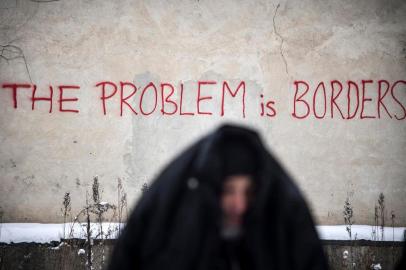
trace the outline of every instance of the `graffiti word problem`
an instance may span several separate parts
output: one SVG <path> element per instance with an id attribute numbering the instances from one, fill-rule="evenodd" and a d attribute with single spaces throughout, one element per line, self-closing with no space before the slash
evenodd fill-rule
<path id="1" fill-rule="evenodd" d="M 138 115 L 140 114 L 145 116 L 153 114 L 160 107 L 159 112 L 163 115 L 178 115 L 183 116 L 206 115 L 213 115 L 213 111 L 202 109 L 203 105 L 207 105 L 216 96 L 212 93 L 217 93 L 216 97 L 220 99 L 220 116 L 225 116 L 225 100 L 230 101 L 235 98 L 240 100 L 239 105 L 243 119 L 245 115 L 246 86 L 243 80 L 234 88 L 226 81 L 221 82 L 211 81 L 198 81 L 193 90 L 195 94 L 193 97 L 194 101 L 194 108 L 186 110 L 184 106 L 185 102 L 185 86 L 182 82 L 177 88 L 172 84 L 167 82 L 158 84 L 151 82 L 145 86 L 140 88 L 130 82 L 122 82 L 116 83 L 108 81 L 104 81 L 96 84 L 101 91 L 101 98 L 104 116 L 107 114 L 107 104 L 114 96 L 119 96 L 120 112 L 121 117 L 125 107 L 130 110 L 133 114 Z M 136 96 L 136 102 L 130 102 L 129 100 Z M 145 101 L 148 94 L 149 100 Z"/>

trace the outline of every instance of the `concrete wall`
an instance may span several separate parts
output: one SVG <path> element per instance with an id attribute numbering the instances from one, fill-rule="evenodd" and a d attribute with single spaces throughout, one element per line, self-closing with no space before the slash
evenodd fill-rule
<path id="1" fill-rule="evenodd" d="M 0 202 L 6 222 L 60 222 L 62 218 L 60 209 L 64 192 L 71 192 L 74 212 L 84 205 L 86 192 L 90 187 L 93 177 L 98 174 L 103 190 L 103 200 L 116 202 L 117 177 L 122 179 L 131 204 L 138 198 L 143 184 L 149 182 L 160 169 L 183 148 L 224 121 L 232 121 L 257 128 L 270 148 L 294 177 L 306 195 L 318 224 L 343 224 L 342 209 L 348 195 L 354 208 L 355 223 L 373 224 L 373 212 L 379 193 L 384 192 L 387 215 L 393 210 L 396 215 L 396 225 L 406 225 L 406 128 L 402 106 L 406 106 L 406 86 L 398 80 L 406 80 L 406 3 L 402 1 L 367 0 L 359 1 L 191 1 L 127 1 L 63 0 L 48 2 L 37 0 L 1 0 L 0 5 L 0 160 Z M 133 114 L 126 104 L 121 117 L 119 94 L 106 101 L 106 116 L 101 105 L 101 88 L 94 85 L 102 81 L 131 82 L 140 88 L 134 99 L 138 103 L 141 88 L 149 82 L 169 82 L 177 87 L 173 100 L 180 101 L 179 84 L 184 82 L 185 92 L 184 101 L 185 111 L 196 111 L 196 90 L 198 80 L 216 81 L 217 85 L 204 85 L 204 95 L 213 95 L 212 99 L 201 102 L 201 111 L 211 111 L 213 115 L 162 115 L 159 110 L 147 116 Z M 307 113 L 304 102 L 294 103 L 297 80 L 307 81 L 310 88 L 304 99 L 312 106 L 312 94 L 321 80 L 325 82 L 327 104 L 325 117 L 318 120 L 312 112 L 304 119 L 293 118 L 292 113 L 296 105 L 298 116 Z M 342 119 L 337 107 L 347 114 L 347 80 L 355 81 L 364 100 L 364 115 L 376 118 L 361 118 L 360 109 L 354 119 Z M 13 107 L 12 91 L 3 84 L 24 83 L 37 86 L 36 96 L 50 95 L 49 85 L 54 86 L 53 107 L 49 114 L 49 102 L 39 100 L 32 111 L 31 88 L 17 90 L 17 108 Z M 242 114 L 241 92 L 234 98 L 227 96 L 224 116 L 220 116 L 221 100 L 221 85 L 225 80 L 234 90 L 242 80 L 246 83 L 245 118 Z M 59 85 L 77 85 L 81 89 L 65 91 L 66 98 L 78 97 L 77 102 L 62 102 L 65 109 L 74 109 L 80 112 L 61 112 L 59 108 Z M 387 80 L 391 89 L 383 101 L 387 110 L 377 102 L 379 80 Z M 331 101 L 331 79 L 342 82 L 344 89 L 334 105 Z M 261 103 L 270 99 L 276 112 L 274 117 L 261 116 Z M 319 116 L 324 112 L 323 92 L 319 89 L 315 107 Z M 154 99 L 149 92 L 144 96 L 145 110 L 150 110 Z M 365 84 L 366 94 L 362 95 L 362 80 L 373 80 Z M 352 91 L 351 108 L 355 109 L 354 96 Z M 380 105 L 380 118 L 376 109 Z M 304 85 L 300 84 L 300 94 Z"/>

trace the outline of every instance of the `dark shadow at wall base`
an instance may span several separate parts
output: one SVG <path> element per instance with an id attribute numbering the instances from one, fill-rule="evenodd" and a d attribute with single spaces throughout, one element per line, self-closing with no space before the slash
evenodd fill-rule
<path id="1" fill-rule="evenodd" d="M 10 244 L 0 243 L 0 270 L 18 269 L 43 270 L 59 269 L 64 270 L 80 270 L 90 269 L 87 253 L 88 247 L 87 243 L 81 239 L 71 239 L 61 242 L 52 242 L 47 244 L 31 243 L 14 243 Z M 374 269 L 373 266 L 379 264 L 382 269 L 394 269 L 402 254 L 403 242 L 387 242 L 360 240 L 353 241 L 339 240 L 324 240 L 323 244 L 330 266 L 331 270 L 352 269 Z M 116 240 L 106 240 L 102 241 L 97 239 L 93 241 L 91 263 L 94 269 L 100 269 L 100 266 L 107 266 L 108 257 Z"/>

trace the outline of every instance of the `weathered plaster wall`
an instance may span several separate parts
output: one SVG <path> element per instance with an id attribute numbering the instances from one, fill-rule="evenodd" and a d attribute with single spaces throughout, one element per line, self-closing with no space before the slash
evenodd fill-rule
<path id="1" fill-rule="evenodd" d="M 18 109 L 13 108 L 10 89 L 0 89 L 0 204 L 7 222 L 28 221 L 51 222 L 61 221 L 61 201 L 66 190 L 72 193 L 74 211 L 85 204 L 85 193 L 89 188 L 94 175 L 98 175 L 102 186 L 104 200 L 114 202 L 116 198 L 116 178 L 122 178 L 131 203 L 136 201 L 143 183 L 150 181 L 160 168 L 181 150 L 203 134 L 225 121 L 229 120 L 257 128 L 270 148 L 290 172 L 305 193 L 319 224 L 337 224 L 343 222 L 342 212 L 345 199 L 349 195 L 353 204 L 355 223 L 372 223 L 374 206 L 381 191 L 385 194 L 387 212 L 395 211 L 398 225 L 406 225 L 406 120 L 390 119 L 386 114 L 380 119 L 316 119 L 312 117 L 301 120 L 292 117 L 294 80 L 307 80 L 314 90 L 319 81 L 341 80 L 387 80 L 391 83 L 406 79 L 406 2 L 400 1 L 208 1 L 125 1 L 63 0 L 48 2 L 21 0 L 0 0 L 0 83 L 36 83 L 38 95 L 49 95 L 48 85 L 75 84 L 82 88 L 74 94 L 80 100 L 68 106 L 78 109 L 80 113 L 59 113 L 57 99 L 53 100 L 54 111 L 48 114 L 49 102 L 38 102 L 31 111 L 30 89 L 18 91 Z M 100 90 L 94 85 L 102 80 L 131 82 L 142 84 L 150 81 L 179 83 L 184 82 L 190 96 L 185 98 L 186 108 L 195 108 L 194 89 L 198 80 L 229 81 L 235 86 L 243 79 L 246 83 L 246 118 L 241 115 L 241 102 L 235 100 L 227 102 L 225 117 L 219 117 L 219 100 L 216 96 L 202 107 L 214 114 L 189 117 L 175 115 L 170 117 L 154 114 L 147 117 L 132 115 L 128 108 L 119 117 L 119 103 L 112 100 L 108 103 L 108 114 L 104 116 L 100 102 Z M 275 101 L 277 116 L 273 118 L 259 117 L 260 94 Z M 397 97 L 406 105 L 406 88 L 398 88 Z M 403 111 L 393 101 L 388 101 L 394 113 L 401 116 Z M 368 105 L 366 112 L 372 114 L 374 106 Z M 215 96 L 216 87 L 209 91 Z"/>

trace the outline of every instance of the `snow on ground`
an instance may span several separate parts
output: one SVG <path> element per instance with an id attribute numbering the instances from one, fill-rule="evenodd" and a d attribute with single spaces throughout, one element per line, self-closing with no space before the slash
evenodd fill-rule
<path id="1" fill-rule="evenodd" d="M 60 241 L 64 233 L 64 228 L 63 224 L 20 223 L 0 223 L 0 242 L 5 243 L 34 242 L 41 243 L 45 243 L 53 241 Z M 345 225 L 323 226 L 316 226 L 317 231 L 321 239 L 328 240 L 349 240 L 349 236 Z M 77 222 L 72 228 L 71 224 L 65 224 L 65 232 L 66 238 L 86 238 L 86 223 L 78 224 Z M 406 227 L 384 227 L 384 237 L 383 241 L 403 241 Z M 358 239 L 372 240 L 372 226 L 366 225 L 352 225 L 351 229 L 352 233 L 352 239 Z M 104 237 L 102 238 L 115 238 L 117 234 L 118 223 L 103 223 L 102 226 Z M 91 223 L 91 232 L 93 239 L 100 233 L 100 228 L 98 223 Z M 381 231 L 378 227 L 376 239 L 381 240 Z M 68 237 L 71 230 L 72 232 L 71 237 Z M 124 223 L 120 225 L 124 228 Z"/>
<path id="2" fill-rule="evenodd" d="M 72 226 L 70 223 L 65 224 L 65 237 L 64 236 L 64 224 L 53 224 L 31 223 L 0 223 L 0 242 L 7 243 L 15 242 L 13 243 L 26 242 L 47 243 L 53 241 L 60 241 L 60 238 L 86 238 L 87 232 L 86 223 L 76 223 Z M 116 238 L 118 231 L 119 223 L 102 223 L 103 238 L 106 239 Z M 100 225 L 97 223 L 91 223 L 90 229 L 92 238 L 100 238 Z M 125 224 L 121 223 L 121 228 L 123 228 Z"/>
<path id="3" fill-rule="evenodd" d="M 350 240 L 350 238 L 345 225 L 335 225 L 329 226 L 324 225 L 320 226 L 316 226 L 316 228 L 320 238 L 326 240 Z M 351 230 L 352 240 L 362 240 L 360 239 L 369 240 L 382 240 L 381 228 L 379 226 L 376 230 L 376 236 L 372 238 L 373 232 L 373 226 L 367 225 L 352 225 Z M 384 227 L 383 236 L 383 241 L 404 241 L 404 234 L 406 227 Z"/>

